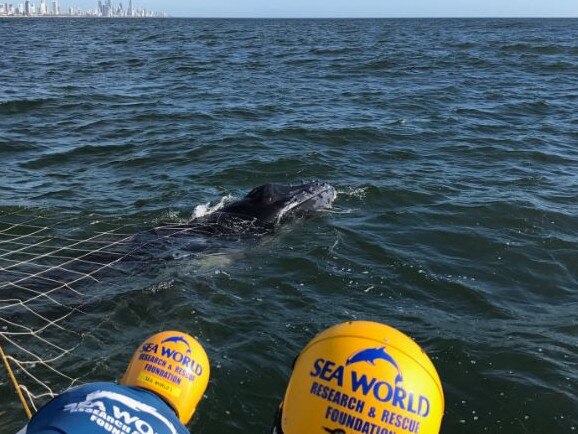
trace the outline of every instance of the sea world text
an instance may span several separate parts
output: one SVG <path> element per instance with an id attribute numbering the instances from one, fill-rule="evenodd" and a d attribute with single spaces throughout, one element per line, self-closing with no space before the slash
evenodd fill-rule
<path id="1" fill-rule="evenodd" d="M 165 358 L 173 361 L 197 376 L 201 376 L 203 372 L 203 367 L 190 357 L 182 352 L 173 349 L 167 346 L 157 344 L 145 343 L 141 348 L 141 353 L 153 353 L 157 356 L 161 356 Z"/>
<path id="2" fill-rule="evenodd" d="M 328 383 L 343 387 L 345 374 L 351 375 L 351 388 L 353 393 L 361 393 L 364 397 L 368 396 L 372 396 L 377 400 L 383 403 L 389 403 L 393 406 L 425 418 L 429 415 L 430 409 L 430 402 L 428 398 L 422 395 L 418 395 L 403 388 L 400 384 L 396 384 L 374 377 L 369 377 L 365 374 L 360 374 L 355 370 L 325 359 L 320 358 L 314 361 L 310 375 Z"/>

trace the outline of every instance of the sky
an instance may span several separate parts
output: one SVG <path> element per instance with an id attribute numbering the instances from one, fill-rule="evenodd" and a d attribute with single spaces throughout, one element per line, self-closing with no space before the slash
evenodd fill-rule
<path id="1" fill-rule="evenodd" d="M 202 17 L 543 17 L 578 17 L 578 0 L 133 0 L 133 7 L 141 7 L 156 11 L 163 11 L 173 16 Z M 74 6 L 85 9 L 95 8 L 98 0 L 60 0 L 63 7 Z M 113 0 L 113 5 L 122 2 L 126 6 L 129 0 Z"/>

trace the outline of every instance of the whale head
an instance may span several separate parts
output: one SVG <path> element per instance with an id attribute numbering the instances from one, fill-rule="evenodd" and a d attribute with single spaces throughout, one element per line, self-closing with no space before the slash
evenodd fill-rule
<path id="1" fill-rule="evenodd" d="M 273 229 L 278 225 L 292 220 L 317 214 L 331 208 L 337 194 L 335 188 L 328 183 L 320 181 L 315 181 L 296 185 L 286 185 L 269 183 L 254 188 L 242 198 L 229 203 L 218 210 L 200 218 L 194 218 L 187 223 L 200 232 L 228 234 L 263 234 Z"/>
<path id="2" fill-rule="evenodd" d="M 330 209 L 337 195 L 335 188 L 326 182 L 315 181 L 296 185 L 266 184 L 254 188 L 242 198 L 217 206 L 215 210 L 199 216 L 195 215 L 185 223 L 162 225 L 136 235 L 133 240 L 138 246 L 130 255 L 134 257 L 154 255 L 173 258 L 189 256 L 194 253 L 207 252 L 215 248 L 223 248 L 222 242 L 263 236 L 271 233 L 280 225 L 296 219 L 316 215 Z"/>
<path id="3" fill-rule="evenodd" d="M 227 205 L 219 211 L 243 220 L 251 220 L 263 224 L 273 225 L 297 218 L 309 216 L 330 209 L 336 197 L 336 188 L 325 182 L 315 181 L 297 185 L 265 184 L 253 189 L 243 198 Z"/>

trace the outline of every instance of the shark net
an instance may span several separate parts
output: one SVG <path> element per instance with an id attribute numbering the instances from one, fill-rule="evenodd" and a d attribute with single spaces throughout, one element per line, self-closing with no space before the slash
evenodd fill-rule
<path id="1" fill-rule="evenodd" d="M 130 246 L 137 227 L 119 219 L 103 218 L 96 215 L 82 216 L 72 213 L 52 213 L 20 208 L 0 210 L 0 349 L 3 349 L 5 368 L 11 373 L 23 405 L 35 411 L 51 397 L 78 382 L 83 374 L 80 362 L 85 355 L 77 353 L 87 331 L 97 327 L 98 318 L 89 312 L 92 298 L 106 296 L 106 291 L 114 290 L 115 274 L 120 273 L 126 277 L 127 270 L 119 265 L 133 250 Z M 94 286 L 102 285 L 106 280 L 106 290 L 95 291 Z"/>

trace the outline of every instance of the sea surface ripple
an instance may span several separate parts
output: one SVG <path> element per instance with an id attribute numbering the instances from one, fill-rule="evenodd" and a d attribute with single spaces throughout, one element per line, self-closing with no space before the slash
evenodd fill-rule
<path id="1" fill-rule="evenodd" d="M 575 433 L 578 423 L 578 21 L 558 19 L 344 20 L 210 20 L 2 19 L 0 25 L 0 213 L 76 213 L 82 230 L 89 232 L 96 213 L 143 227 L 188 217 L 195 206 L 229 195 L 239 196 L 263 182 L 293 182 L 321 177 L 339 190 L 335 213 L 288 227 L 257 245 L 251 244 L 206 261 L 171 261 L 149 280 L 127 279 L 91 302 L 91 314 L 74 318 L 69 326 L 84 331 L 83 360 L 73 367 L 83 381 L 118 379 L 138 341 L 160 329 L 188 329 L 206 345 L 213 368 L 208 393 L 189 428 L 195 433 L 267 433 L 297 353 L 315 333 L 336 322 L 355 319 L 381 320 L 406 332 L 424 347 L 440 373 L 447 398 L 443 433 Z M 0 433 L 13 433 L 23 425 L 24 415 L 4 374 L 0 378 Z"/>

